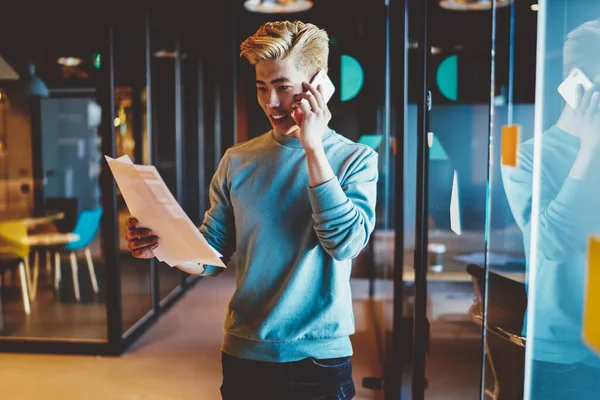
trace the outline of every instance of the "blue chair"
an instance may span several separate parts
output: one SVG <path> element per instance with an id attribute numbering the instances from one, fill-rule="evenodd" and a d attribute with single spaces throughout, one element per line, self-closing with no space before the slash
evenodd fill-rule
<path id="1" fill-rule="evenodd" d="M 97 279 L 89 245 L 95 237 L 99 229 L 103 211 L 102 208 L 87 210 L 82 210 L 79 215 L 72 233 L 77 234 L 80 238 L 61 246 L 53 246 L 46 248 L 47 260 L 51 259 L 49 253 L 54 253 L 55 268 L 54 283 L 56 290 L 61 279 L 61 255 L 65 253 L 69 253 L 73 280 L 74 292 L 76 300 L 80 301 L 80 294 L 78 276 L 78 266 L 76 252 L 83 250 L 87 263 L 92 286 L 94 293 L 99 293 Z"/>

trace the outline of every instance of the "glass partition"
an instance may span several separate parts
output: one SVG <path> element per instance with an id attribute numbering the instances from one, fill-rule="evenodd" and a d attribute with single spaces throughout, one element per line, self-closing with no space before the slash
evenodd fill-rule
<path id="1" fill-rule="evenodd" d="M 503 179 L 512 214 L 523 233 L 525 256 L 527 263 L 527 302 L 522 334 L 525 340 L 525 399 L 594 399 L 600 391 L 600 362 L 598 340 L 596 303 L 598 287 L 597 274 L 598 264 L 597 251 L 600 220 L 595 208 L 600 204 L 598 137 L 600 122 L 599 112 L 600 96 L 595 85 L 600 84 L 600 58 L 597 50 L 600 43 L 600 5 L 595 1 L 579 1 L 542 0 L 537 7 L 538 18 L 535 120 L 532 138 L 524 137 L 519 142 L 516 165 L 503 167 Z"/>
<path id="2" fill-rule="evenodd" d="M 486 365 L 484 383 L 485 394 L 498 398 L 555 399 L 591 399 L 597 397 L 600 373 L 594 305 L 596 286 L 595 239 L 600 231 L 600 223 L 592 210 L 600 200 L 596 174 L 598 168 L 594 137 L 598 128 L 598 94 L 594 94 L 600 71 L 596 48 L 600 40 L 600 6 L 590 1 L 550 1 L 533 4 L 515 2 L 508 13 L 498 13 L 496 91 L 503 97 L 495 101 L 490 164 L 486 264 L 486 274 L 475 282 L 485 287 Z M 577 81 L 586 88 L 577 89 Z"/>
<path id="3" fill-rule="evenodd" d="M 469 2 L 432 0 L 427 2 L 407 1 L 407 26 L 405 42 L 391 47 L 392 66 L 390 80 L 397 79 L 401 58 L 400 44 L 408 52 L 405 94 L 394 93 L 402 86 L 391 84 L 392 102 L 400 103 L 405 95 L 404 121 L 395 123 L 403 133 L 403 175 L 392 180 L 402 187 L 402 199 L 395 199 L 396 207 L 403 207 L 403 226 L 395 226 L 395 236 L 402 235 L 404 252 L 396 251 L 396 262 L 388 256 L 388 265 L 393 265 L 386 277 L 392 278 L 404 263 L 402 285 L 395 284 L 396 307 L 394 337 L 386 345 L 389 354 L 402 358 L 402 394 L 390 392 L 392 398 L 476 398 L 521 399 L 523 387 L 524 347 L 518 343 L 523 314 L 519 318 L 512 308 L 525 301 L 525 259 L 522 234 L 511 214 L 502 180 L 506 142 L 520 131 L 529 138 L 533 135 L 533 96 L 535 81 L 536 8 L 527 3 L 507 1 Z M 405 15 L 400 11 L 392 14 L 392 30 L 399 38 Z M 399 379 L 397 367 L 390 379 Z"/>
<path id="4" fill-rule="evenodd" d="M 5 10 L 0 32 L 4 40 L 0 44 L 0 351 L 103 354 L 120 355 L 193 283 L 202 279 L 189 279 L 182 285 L 184 273 L 153 261 L 134 259 L 127 247 L 124 223 L 130 213 L 120 194 L 103 156 L 128 156 L 137 164 L 155 164 L 192 219 L 198 224 L 204 209 L 206 174 L 199 168 L 213 151 L 207 151 L 200 127 L 207 126 L 209 140 L 216 142 L 211 124 L 204 121 L 202 98 L 207 78 L 200 71 L 198 61 L 205 44 L 198 40 L 207 25 L 187 8 L 121 6 L 116 14 L 104 3 L 78 13 L 75 9 L 68 15 L 52 6 L 39 6 L 34 14 L 27 14 L 20 6 Z M 190 166 L 198 165 L 197 173 L 184 174 L 184 155 Z M 220 84 L 231 79 L 216 74 L 212 79 Z M 182 34 L 187 36 L 187 46 L 178 48 Z M 207 59 L 207 67 L 217 70 L 214 59 Z M 222 116 L 233 122 L 231 108 Z M 184 151 L 185 138 L 195 149 Z M 223 35 L 223 42 L 229 44 L 231 36 Z M 185 191 L 183 181 L 192 189 Z"/>
<path id="5" fill-rule="evenodd" d="M 411 124 L 419 130 L 408 131 L 408 159 L 414 158 L 417 175 L 417 194 L 413 200 L 418 222 L 424 225 L 416 232 L 425 236 L 425 242 L 414 241 L 415 258 L 404 266 L 414 270 L 417 300 L 419 295 L 424 298 L 428 329 L 422 333 L 428 336 L 425 370 L 426 386 L 425 397 L 478 398 L 481 390 L 481 368 L 484 351 L 482 309 L 474 306 L 473 301 L 476 288 L 466 265 L 477 264 L 483 268 L 485 258 L 486 196 L 489 188 L 487 169 L 490 141 L 493 78 L 494 24 L 498 8 L 488 7 L 478 10 L 449 6 L 443 2 L 430 2 L 427 17 L 427 40 L 425 49 L 418 48 L 409 52 L 409 57 L 414 54 L 414 70 L 408 73 L 417 77 L 423 50 L 428 53 L 425 79 L 431 97 L 427 131 L 422 133 L 423 126 L 416 121 Z M 409 90 L 409 108 L 423 97 L 422 87 L 415 83 Z M 423 41 L 418 32 L 424 28 L 409 19 L 409 32 L 414 32 L 412 40 L 423 46 Z M 419 293 L 419 269 L 426 277 L 426 293 Z M 413 118 L 420 118 L 421 111 L 414 107 Z M 426 257 L 417 258 L 418 253 L 426 251 Z M 417 217 L 424 212 L 428 219 Z M 412 389 L 419 394 L 419 386 Z"/>
<path id="6" fill-rule="evenodd" d="M 113 123 L 115 135 L 116 157 L 127 156 L 136 164 L 151 164 L 151 134 L 149 120 L 151 115 L 148 111 L 149 105 L 148 76 L 146 47 L 147 19 L 143 12 L 128 17 L 123 23 L 116 26 L 114 30 L 114 56 L 115 88 L 114 95 L 115 117 Z M 117 212 L 118 246 L 120 269 L 121 309 L 122 333 L 129 331 L 136 323 L 145 317 L 153 314 L 151 272 L 151 260 L 138 259 L 132 256 L 125 238 L 127 229 L 126 221 L 131 215 L 117 186 Z"/>
<path id="7" fill-rule="evenodd" d="M 180 152 L 182 129 L 181 122 L 181 87 L 179 82 L 180 76 L 180 60 L 178 59 L 179 43 L 170 13 L 165 10 L 157 10 L 150 15 L 150 68 L 152 72 L 152 133 L 154 154 L 153 162 L 168 187 L 178 201 L 182 200 L 183 187 L 181 165 L 183 156 Z M 181 271 L 164 263 L 157 263 L 159 297 L 162 301 L 173 292 L 179 289 L 182 275 Z M 160 11 L 163 17 L 157 16 Z"/>
<path id="8" fill-rule="evenodd" d="M 2 312 L 0 316 L 0 336 L 16 339 L 103 341 L 107 340 L 107 329 L 104 238 L 108 235 L 102 223 L 105 214 L 101 202 L 103 191 L 99 182 L 102 161 L 100 131 L 101 115 L 105 111 L 97 94 L 101 80 L 97 63 L 103 47 L 101 30 L 65 22 L 61 29 L 43 33 L 38 30 L 16 31 L 0 45 L 0 61 L 2 65 L 0 80 L 0 205 L 0 268 Z M 65 35 L 69 29 L 77 30 L 82 35 Z"/>
<path id="9" fill-rule="evenodd" d="M 523 395 L 525 344 L 521 334 L 527 298 L 525 290 L 526 266 L 524 247 L 524 236 L 519 226 L 519 218 L 512 214 L 510 206 L 511 197 L 508 191 L 510 187 L 504 179 L 506 171 L 513 169 L 516 164 L 517 140 L 525 141 L 533 137 L 534 126 L 535 72 L 535 60 L 537 15 L 529 3 L 515 2 L 497 10 L 495 36 L 496 44 L 491 126 L 489 164 L 486 169 L 488 175 L 486 245 L 486 250 L 479 262 L 474 262 L 469 267 L 473 274 L 473 283 L 479 293 L 475 300 L 484 318 L 486 353 L 484 363 L 482 393 L 488 397 L 521 399 Z"/>

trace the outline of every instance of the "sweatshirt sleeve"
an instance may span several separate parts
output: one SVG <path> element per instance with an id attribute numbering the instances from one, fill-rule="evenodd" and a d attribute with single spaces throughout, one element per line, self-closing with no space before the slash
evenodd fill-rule
<path id="1" fill-rule="evenodd" d="M 208 210 L 205 214 L 200 230 L 210 245 L 223 255 L 222 259 L 224 264 L 228 263 L 235 249 L 235 233 L 234 214 L 230 198 L 228 177 L 229 167 L 229 159 L 227 151 L 221 161 L 211 181 L 209 192 L 209 199 L 210 205 Z M 205 265 L 205 270 L 199 275 L 206 276 L 215 276 L 222 272 L 223 268 L 210 265 Z"/>
<path id="2" fill-rule="evenodd" d="M 547 258 L 560 262 L 571 257 L 573 251 L 586 252 L 589 237 L 600 224 L 600 214 L 594 211 L 599 200 L 598 191 L 582 182 L 571 178 L 566 178 L 556 197 L 547 201 L 543 197 L 539 218 L 539 232 L 538 247 L 543 245 L 547 250 L 545 251 Z"/>
<path id="3" fill-rule="evenodd" d="M 552 185 L 542 172 L 542 180 L 540 186 L 540 205 L 538 219 L 538 230 L 537 249 L 543 258 L 556 262 L 563 262 L 571 258 L 574 251 L 586 252 L 589 235 L 594 232 L 594 227 L 600 226 L 600 214 L 593 211 L 596 204 L 600 201 L 599 190 L 577 180 L 568 177 L 557 185 Z M 504 184 L 510 207 L 516 221 L 527 239 L 531 236 L 532 205 L 533 165 L 529 157 L 521 157 L 518 169 L 503 167 L 502 171 Z M 524 246 L 530 246 L 529 242 Z"/>
<path id="4" fill-rule="evenodd" d="M 336 260 L 345 260 L 355 258 L 367 244 L 375 225 L 376 215 L 375 209 L 376 205 L 378 170 L 378 156 L 373 150 L 360 157 L 342 183 L 336 177 L 318 186 L 308 189 L 313 213 L 314 227 L 318 239 L 325 250 Z"/>

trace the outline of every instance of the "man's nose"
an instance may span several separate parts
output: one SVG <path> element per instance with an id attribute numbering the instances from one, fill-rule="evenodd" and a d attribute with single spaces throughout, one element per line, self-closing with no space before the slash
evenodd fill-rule
<path id="1" fill-rule="evenodd" d="M 267 102 L 267 106 L 270 108 L 276 108 L 280 107 L 281 103 L 276 91 L 274 90 L 272 90 L 269 95 L 269 97 Z"/>

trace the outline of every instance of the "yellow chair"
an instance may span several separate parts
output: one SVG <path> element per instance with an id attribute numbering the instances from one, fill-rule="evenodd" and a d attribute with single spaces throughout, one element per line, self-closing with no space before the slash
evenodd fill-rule
<path id="1" fill-rule="evenodd" d="M 20 282 L 25 313 L 29 315 L 31 311 L 30 303 L 31 283 L 29 260 L 29 247 L 26 242 L 27 234 L 27 227 L 25 219 L 12 221 L 0 222 L 0 269 L 6 268 L 10 268 L 15 265 L 18 266 Z"/>

